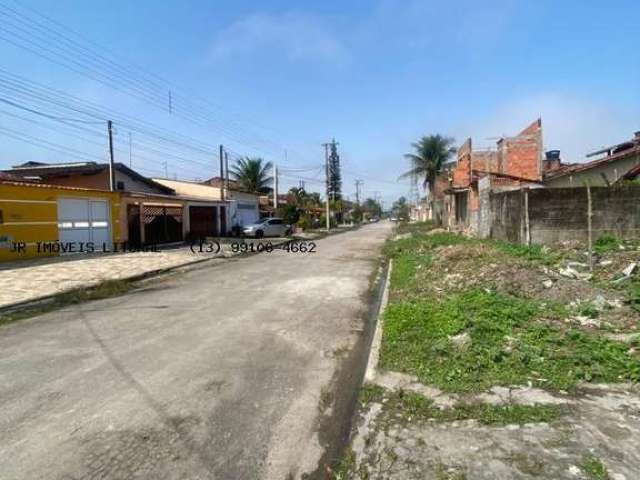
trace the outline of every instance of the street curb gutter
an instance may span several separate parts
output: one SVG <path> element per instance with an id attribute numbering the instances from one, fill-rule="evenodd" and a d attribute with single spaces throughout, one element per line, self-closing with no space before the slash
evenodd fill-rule
<path id="1" fill-rule="evenodd" d="M 83 287 L 64 290 L 56 293 L 35 298 L 7 305 L 0 306 L 0 314 L 7 314 L 16 312 L 30 307 L 43 306 L 53 302 L 59 297 L 79 290 L 94 289 L 107 282 L 112 281 L 120 281 L 129 283 L 133 283 L 172 272 L 181 269 L 187 271 L 194 267 L 201 267 L 203 263 L 217 261 L 220 263 L 229 260 L 256 255 L 265 252 L 259 252 L 247 252 L 227 257 L 222 256 L 205 258 L 145 272 L 127 277 L 101 280 Z M 279 249 L 292 242 L 299 241 L 295 239 L 289 239 L 274 246 L 274 248 Z"/>
<path id="2" fill-rule="evenodd" d="M 364 381 L 367 382 L 374 382 L 377 374 L 377 369 L 383 332 L 383 319 L 384 313 L 388 304 L 389 296 L 389 289 L 391 274 L 393 266 L 393 259 L 390 259 L 384 289 L 381 300 L 377 317 L 376 327 L 369 354 Z"/>

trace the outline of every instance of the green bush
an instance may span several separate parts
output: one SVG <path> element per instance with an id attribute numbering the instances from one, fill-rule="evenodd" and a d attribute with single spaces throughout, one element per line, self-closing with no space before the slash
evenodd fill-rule
<path id="1" fill-rule="evenodd" d="M 303 216 L 301 217 L 300 217 L 297 223 L 297 227 L 298 227 L 304 231 L 310 228 L 311 222 L 308 216 Z"/>

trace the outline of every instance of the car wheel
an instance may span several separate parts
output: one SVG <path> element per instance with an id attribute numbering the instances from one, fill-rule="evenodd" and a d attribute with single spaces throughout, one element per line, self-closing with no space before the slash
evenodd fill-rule
<path id="1" fill-rule="evenodd" d="M 256 238 L 262 238 L 264 236 L 264 232 L 261 230 L 257 230 L 255 234 Z"/>

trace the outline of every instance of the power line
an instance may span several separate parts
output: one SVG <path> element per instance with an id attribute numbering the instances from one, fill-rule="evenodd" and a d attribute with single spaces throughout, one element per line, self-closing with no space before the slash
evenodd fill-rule
<path id="1" fill-rule="evenodd" d="M 170 90 L 179 91 L 176 85 L 164 78 L 150 71 L 130 63 L 127 66 L 123 67 L 107 57 L 104 52 L 114 55 L 111 51 L 98 43 L 37 10 L 26 5 L 21 4 L 16 0 L 13 2 L 24 10 L 28 10 L 41 18 L 71 34 L 82 41 L 86 42 L 97 48 L 99 52 L 89 49 L 71 40 L 70 41 L 80 46 L 80 48 L 93 53 L 118 68 L 131 71 L 131 69 L 136 70 L 138 74 L 142 74 L 142 79 L 147 83 L 152 83 L 161 88 L 167 88 Z M 223 113 L 224 109 L 218 105 L 216 105 L 206 98 L 195 96 L 195 100 L 199 103 L 203 103 Z M 254 119 L 244 119 L 262 129 L 267 129 L 277 133 L 279 131 L 272 126 L 266 126 L 258 122 Z M 232 115 L 237 116 L 237 111 Z M 10 10 L 17 13 L 14 9 Z M 53 32 L 59 35 L 59 32 Z M 277 145 L 278 149 L 281 146 Z"/>
<path id="2" fill-rule="evenodd" d="M 56 127 L 39 122 L 33 119 L 26 118 L 26 117 L 2 110 L 0 110 L 1 113 L 18 119 L 60 133 L 60 127 Z M 56 147 L 58 152 L 67 153 L 61 145 L 50 142 L 9 129 L 4 129 L 15 135 L 21 135 L 32 142 L 39 142 Z M 64 132 L 68 135 L 72 136 L 77 139 L 81 140 L 87 144 L 96 145 L 104 149 L 106 144 L 90 140 L 84 137 L 78 137 L 77 134 Z M 75 125 L 70 125 L 75 129 L 100 137 L 104 137 L 104 133 L 99 132 Z M 156 163 L 156 161 L 147 157 L 138 154 L 134 155 L 129 151 L 130 158 L 138 160 Z M 68 124 L 68 123 L 50 115 L 45 115 L 43 117 L 63 123 Z M 116 153 L 124 153 L 121 149 L 116 148 Z M 181 165 L 181 170 L 190 170 Z M 157 152 L 164 156 L 164 152 Z M 208 168 L 208 164 L 201 164 Z M 66 149 L 72 151 L 75 149 Z M 86 152 L 80 152 L 87 155 Z"/>
<path id="3" fill-rule="evenodd" d="M 174 88 L 167 88 L 167 82 L 156 75 L 151 75 L 165 84 L 161 86 L 156 79 L 149 79 L 149 74 L 138 67 L 133 67 L 140 72 L 144 72 L 143 78 L 139 73 L 133 73 L 130 68 L 117 63 L 91 48 L 83 45 L 57 30 L 0 2 L 5 11 L 1 14 L 14 22 L 5 22 L 5 30 L 14 38 L 0 37 L 13 45 L 99 82 L 117 90 L 123 88 L 130 94 L 137 96 L 159 108 L 166 110 L 164 97 L 169 89 L 173 94 Z M 252 148 L 266 152 L 259 144 L 271 143 L 278 151 L 283 149 L 274 142 L 260 138 L 249 138 L 235 127 L 230 127 L 228 121 L 221 125 L 219 120 L 202 107 L 202 101 L 194 103 L 185 97 L 186 108 L 179 116 L 197 124 L 211 128 L 211 123 L 218 124 L 217 129 L 227 137 L 241 144 L 246 144 Z M 83 37 L 60 23 L 37 12 L 38 16 L 74 34 L 86 41 Z M 149 90 L 148 84 L 155 86 L 156 90 Z M 19 32 L 28 33 L 27 37 L 21 36 Z M 172 102 L 175 108 L 177 99 Z M 180 97 L 179 91 L 175 97 Z M 43 51 L 53 56 L 46 55 Z"/>

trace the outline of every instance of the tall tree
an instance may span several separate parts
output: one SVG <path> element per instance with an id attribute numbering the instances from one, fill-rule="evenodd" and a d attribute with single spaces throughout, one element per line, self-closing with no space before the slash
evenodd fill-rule
<path id="1" fill-rule="evenodd" d="M 332 200 L 341 200 L 341 191 L 342 183 L 341 179 L 340 160 L 337 150 L 337 145 L 334 138 L 330 144 L 329 167 L 329 198 Z"/>
<path id="2" fill-rule="evenodd" d="M 433 190 L 436 178 L 442 167 L 455 151 L 454 142 L 453 138 L 436 134 L 432 135 L 424 136 L 412 145 L 414 152 L 405 154 L 405 156 L 411 163 L 411 169 L 399 177 L 402 178 L 410 178 L 415 181 L 422 180 L 422 184 L 424 188 L 428 188 L 430 195 Z"/>
<path id="3" fill-rule="evenodd" d="M 266 162 L 261 158 L 255 158 L 245 157 L 238 160 L 232 168 L 230 172 L 234 180 L 236 180 L 242 188 L 250 192 L 267 193 L 270 191 L 270 186 L 273 182 L 273 178 L 270 174 L 272 170 L 272 162 Z"/>
<path id="4" fill-rule="evenodd" d="M 382 208 L 380 204 L 376 200 L 371 198 L 367 198 L 363 203 L 362 209 L 370 216 L 375 216 L 379 217 L 382 213 Z"/>
<path id="5" fill-rule="evenodd" d="M 401 196 L 393 205 L 392 209 L 394 214 L 398 219 L 403 220 L 408 220 L 410 213 L 409 206 L 405 197 Z"/>

